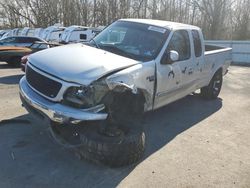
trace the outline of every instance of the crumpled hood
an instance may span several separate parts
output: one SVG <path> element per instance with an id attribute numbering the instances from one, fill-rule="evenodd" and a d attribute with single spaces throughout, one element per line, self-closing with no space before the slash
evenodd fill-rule
<path id="1" fill-rule="evenodd" d="M 28 59 L 29 62 L 37 68 L 45 72 L 55 76 L 69 82 L 73 82 L 78 83 L 84 85 L 88 85 L 92 82 L 114 71 L 118 71 L 136 64 L 141 62 L 134 60 L 121 56 L 99 49 L 85 45 L 81 44 L 74 44 L 72 45 L 67 45 L 53 48 L 41 51 L 31 55 Z"/>

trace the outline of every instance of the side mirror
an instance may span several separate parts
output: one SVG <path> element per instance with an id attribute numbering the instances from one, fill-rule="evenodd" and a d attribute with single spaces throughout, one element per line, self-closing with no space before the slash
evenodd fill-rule
<path id="1" fill-rule="evenodd" d="M 176 51 L 173 50 L 169 52 L 169 60 L 173 62 L 175 62 L 179 60 L 179 53 Z"/>
<path id="2" fill-rule="evenodd" d="M 161 62 L 161 64 L 171 64 L 179 60 L 179 53 L 177 51 L 171 50 L 170 52 L 165 54 L 162 59 Z"/>

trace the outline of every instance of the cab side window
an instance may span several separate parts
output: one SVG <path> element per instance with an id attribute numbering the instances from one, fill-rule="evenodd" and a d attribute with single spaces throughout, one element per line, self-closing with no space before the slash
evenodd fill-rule
<path id="1" fill-rule="evenodd" d="M 190 59 L 191 56 L 190 43 L 188 32 L 185 30 L 177 30 L 179 31 L 175 31 L 171 39 L 167 49 L 167 52 L 170 52 L 172 50 L 177 51 L 179 54 L 179 61 L 182 61 Z"/>
<path id="2" fill-rule="evenodd" d="M 196 57 L 200 57 L 202 54 L 202 49 L 200 36 L 198 31 L 196 30 L 192 30 L 192 32 L 194 47 L 195 55 Z"/>

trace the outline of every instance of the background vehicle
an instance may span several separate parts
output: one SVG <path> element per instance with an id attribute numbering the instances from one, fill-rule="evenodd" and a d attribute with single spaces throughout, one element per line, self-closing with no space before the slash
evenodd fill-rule
<path id="1" fill-rule="evenodd" d="M 14 36 L 12 37 L 8 37 L 4 39 L 0 40 L 0 46 L 12 46 L 27 47 L 31 46 L 33 43 L 38 42 L 46 42 L 46 41 L 40 38 L 36 37 L 26 37 L 18 36 Z"/>
<path id="2" fill-rule="evenodd" d="M 10 65 L 16 67 L 18 67 L 20 64 L 21 57 L 27 54 L 29 54 L 33 51 L 30 48 L 24 47 L 4 46 L 5 47 L 0 47 L 0 61 L 2 61 L 6 62 Z"/>
<path id="3" fill-rule="evenodd" d="M 42 38 L 47 41 L 59 42 L 60 41 L 60 37 L 63 32 L 65 28 L 66 27 L 57 26 L 59 25 L 53 25 L 55 26 L 51 26 L 45 29 L 44 30 L 41 36 L 41 38 Z"/>
<path id="4" fill-rule="evenodd" d="M 4 61 L 8 63 L 8 64 L 12 66 L 19 67 L 21 63 L 20 64 L 21 60 L 22 57 L 35 52 L 46 49 L 50 47 L 46 42 L 34 42 L 33 44 L 28 47 L 20 47 L 8 46 L 4 46 L 0 47 L 0 61 Z"/>
<path id="5" fill-rule="evenodd" d="M 36 28 L 35 27 L 33 36 L 36 37 L 40 37 L 40 39 L 44 30 L 43 28 Z"/>
<path id="6" fill-rule="evenodd" d="M 4 34 L 10 30 L 0 30 L 0 40 Z"/>
<path id="7" fill-rule="evenodd" d="M 28 27 L 24 27 L 21 31 L 19 35 L 17 34 L 19 36 L 28 36 L 28 32 L 32 29 Z M 15 35 L 14 34 L 14 36 L 15 36 Z"/>
<path id="8" fill-rule="evenodd" d="M 16 29 L 12 29 L 10 33 L 10 36 L 18 36 L 22 31 L 22 29 L 18 28 L 14 28 Z"/>
<path id="9" fill-rule="evenodd" d="M 112 166 L 121 166 L 135 162 L 142 156 L 145 148 L 145 135 L 142 129 L 140 121 L 141 117 L 144 112 L 157 109 L 186 96 L 200 88 L 202 97 L 209 99 L 216 99 L 220 92 L 222 83 L 222 78 L 231 62 L 231 48 L 225 48 L 214 46 L 205 46 L 202 32 L 198 27 L 177 23 L 155 20 L 126 19 L 116 21 L 91 40 L 88 46 L 80 44 L 68 45 L 61 47 L 42 51 L 30 56 L 25 75 L 20 82 L 20 94 L 23 104 L 30 113 L 42 119 L 51 125 L 51 132 L 55 139 L 72 147 L 74 146 L 82 157 L 95 162 L 100 162 Z"/>
<path id="10" fill-rule="evenodd" d="M 5 30 L 4 34 L 1 36 L 1 39 L 4 39 L 8 37 L 15 36 L 16 36 L 20 33 L 21 29 L 16 28 L 14 29 L 10 30 L 12 29 Z"/>
<path id="11" fill-rule="evenodd" d="M 21 70 L 24 72 L 25 72 L 26 65 L 28 60 L 28 57 L 33 53 L 37 51 L 43 50 L 48 48 L 57 47 L 55 46 L 60 46 L 60 44 L 54 43 L 41 43 L 43 42 L 39 43 L 41 42 L 37 43 L 37 42 L 33 44 L 30 48 L 32 49 L 32 53 L 30 53 L 22 57 L 20 61 Z"/>
<path id="12" fill-rule="evenodd" d="M 34 37 L 38 37 L 40 36 L 35 36 L 35 33 L 36 29 L 34 28 L 29 28 L 29 29 L 26 34 L 26 36 Z"/>
<path id="13" fill-rule="evenodd" d="M 75 26 L 71 26 L 65 29 L 60 38 L 60 43 L 71 43 L 82 42 L 86 42 L 93 38 L 93 37 L 102 30 L 98 29 L 81 26 L 77 26 L 73 25 Z"/>

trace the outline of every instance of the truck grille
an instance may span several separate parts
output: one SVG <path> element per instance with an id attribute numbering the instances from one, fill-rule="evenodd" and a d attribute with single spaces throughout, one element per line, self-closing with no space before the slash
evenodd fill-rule
<path id="1" fill-rule="evenodd" d="M 34 70 L 29 66 L 27 66 L 26 74 L 26 78 L 29 84 L 35 89 L 44 95 L 50 98 L 55 98 L 59 92 L 62 86 L 62 84 L 43 75 L 39 73 Z"/>

